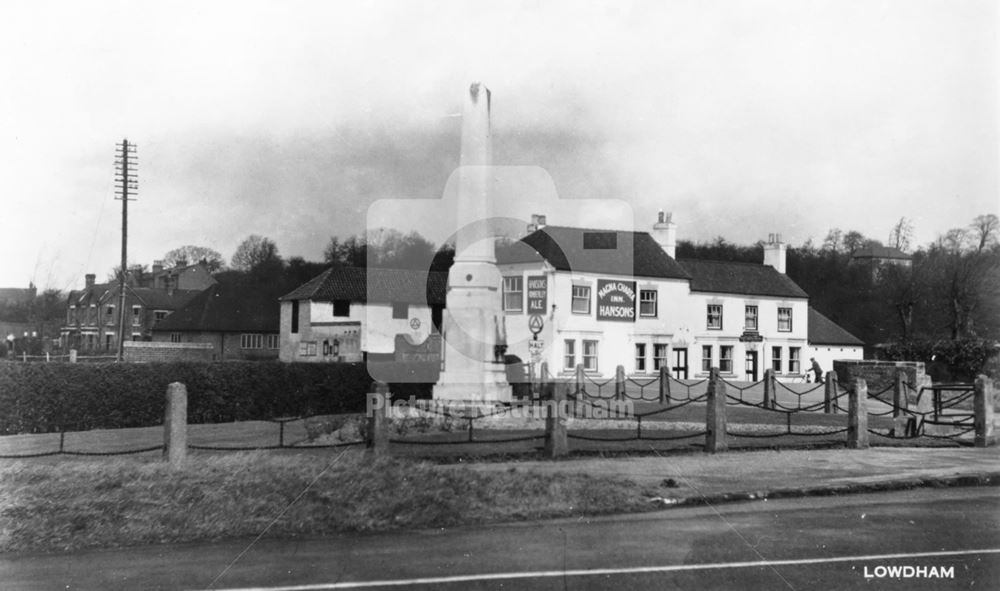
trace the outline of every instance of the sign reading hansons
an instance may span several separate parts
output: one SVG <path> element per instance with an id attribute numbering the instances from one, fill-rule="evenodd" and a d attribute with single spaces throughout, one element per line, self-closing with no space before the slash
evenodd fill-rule
<path id="1" fill-rule="evenodd" d="M 547 281 L 546 276 L 527 276 L 527 296 L 528 314 L 545 314 L 546 310 L 547 290 Z"/>
<path id="2" fill-rule="evenodd" d="M 636 282 L 598 279 L 597 284 L 597 320 L 602 320 L 634 322 L 636 315 Z"/>

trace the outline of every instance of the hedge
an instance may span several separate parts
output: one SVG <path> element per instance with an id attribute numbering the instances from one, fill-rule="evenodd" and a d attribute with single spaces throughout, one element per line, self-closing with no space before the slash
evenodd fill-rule
<path id="1" fill-rule="evenodd" d="M 103 428 L 145 427 L 163 424 L 166 386 L 172 382 L 185 383 L 188 391 L 188 415 L 190 423 L 211 423 L 364 411 L 372 380 L 364 364 L 324 364 L 261 362 L 115 364 L 19 363 L 0 362 L 0 434 L 32 433 Z M 393 388 L 395 394 L 428 396 L 431 384 L 410 384 Z"/>
<path id="2" fill-rule="evenodd" d="M 954 340 L 923 340 L 917 339 L 878 346 L 885 359 L 896 361 L 904 360 L 924 362 L 928 372 L 935 381 L 972 381 L 978 374 L 985 373 L 990 374 L 990 361 L 996 362 L 999 347 L 996 342 L 982 339 L 969 338 Z M 996 375 L 990 375 L 995 379 L 1000 378 Z"/>

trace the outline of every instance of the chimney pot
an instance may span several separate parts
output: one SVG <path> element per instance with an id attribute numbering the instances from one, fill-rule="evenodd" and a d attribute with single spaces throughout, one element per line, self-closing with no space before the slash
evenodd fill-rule
<path id="1" fill-rule="evenodd" d="M 96 275 L 94 274 L 85 274 L 85 284 L 86 288 L 90 288 L 95 285 Z"/>

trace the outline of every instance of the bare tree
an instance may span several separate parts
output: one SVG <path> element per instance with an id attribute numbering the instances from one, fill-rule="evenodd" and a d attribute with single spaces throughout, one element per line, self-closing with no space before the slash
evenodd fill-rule
<path id="1" fill-rule="evenodd" d="M 913 233 L 913 226 L 910 220 L 905 217 L 901 217 L 899 221 L 895 224 L 890 232 L 888 244 L 904 252 L 909 250 Z"/>
<path id="2" fill-rule="evenodd" d="M 839 253 L 843 245 L 843 231 L 838 228 L 833 228 L 828 231 L 828 233 L 822 245 L 822 250 L 831 252 L 835 254 Z"/>
<path id="3" fill-rule="evenodd" d="M 235 251 L 231 261 L 232 268 L 241 271 L 253 271 L 265 265 L 276 264 L 280 265 L 282 261 L 275 243 L 268 238 L 257 235 L 251 235 L 242 241 Z"/>
<path id="4" fill-rule="evenodd" d="M 976 217 L 970 227 L 973 233 L 972 239 L 977 243 L 976 248 L 977 252 L 981 252 L 990 246 L 998 244 L 998 233 L 1000 233 L 1000 220 L 996 214 L 984 214 Z"/>
<path id="5" fill-rule="evenodd" d="M 225 265 L 222 255 L 218 252 L 211 248 L 193 245 L 186 245 L 174 249 L 166 253 L 163 257 L 164 265 L 171 267 L 182 261 L 189 263 L 196 263 L 204 261 L 209 271 L 213 273 L 222 270 Z"/>

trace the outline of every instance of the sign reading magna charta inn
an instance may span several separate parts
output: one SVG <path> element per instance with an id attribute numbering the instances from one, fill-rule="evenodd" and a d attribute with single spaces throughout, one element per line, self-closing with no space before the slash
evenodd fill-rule
<path id="1" fill-rule="evenodd" d="M 636 317 L 636 282 L 598 279 L 597 286 L 597 320 L 634 322 Z"/>

